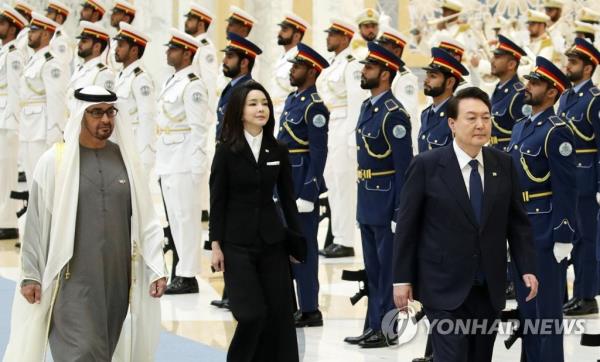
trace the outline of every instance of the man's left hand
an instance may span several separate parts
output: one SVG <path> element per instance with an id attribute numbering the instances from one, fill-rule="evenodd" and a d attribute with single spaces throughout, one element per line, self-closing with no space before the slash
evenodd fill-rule
<path id="1" fill-rule="evenodd" d="M 522 277 L 526 287 L 530 288 L 530 292 L 526 299 L 527 302 L 531 300 L 536 297 L 538 290 L 538 281 L 535 275 L 531 274 L 524 274 Z"/>
<path id="2" fill-rule="evenodd" d="M 162 297 L 166 289 L 167 283 L 167 281 L 165 277 L 162 278 L 157 280 L 152 283 L 150 287 L 150 291 L 149 293 L 151 297 L 158 298 Z"/>

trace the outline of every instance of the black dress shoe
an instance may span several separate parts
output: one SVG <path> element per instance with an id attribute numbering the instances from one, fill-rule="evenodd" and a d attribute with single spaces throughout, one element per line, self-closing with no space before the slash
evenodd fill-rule
<path id="1" fill-rule="evenodd" d="M 223 298 L 225 299 L 218 300 L 214 300 L 209 303 L 214 306 L 219 308 L 230 309 L 229 303 L 229 299 L 227 298 Z"/>
<path id="2" fill-rule="evenodd" d="M 295 327 L 297 328 L 310 327 L 314 327 L 323 326 L 323 320 L 321 312 L 319 310 L 315 310 L 317 311 L 300 313 L 295 315 Z"/>
<path id="3" fill-rule="evenodd" d="M 505 296 L 507 300 L 516 299 L 516 295 L 514 283 L 513 282 L 509 282 L 505 290 Z"/>
<path id="4" fill-rule="evenodd" d="M 336 244 L 331 243 L 333 244 L 330 244 L 326 247 L 324 249 L 320 249 L 318 252 L 319 255 L 325 256 L 328 251 L 331 250 L 332 246 Z"/>
<path id="5" fill-rule="evenodd" d="M 433 362 L 433 357 L 429 357 L 425 356 L 427 357 L 423 357 L 415 358 L 411 361 L 413 362 Z"/>
<path id="6" fill-rule="evenodd" d="M 26 182 L 26 176 L 25 172 L 22 171 L 18 173 L 18 182 Z"/>
<path id="7" fill-rule="evenodd" d="M 581 299 L 569 308 L 564 310 L 565 316 L 580 316 L 594 314 L 598 314 L 598 305 L 595 299 Z"/>
<path id="8" fill-rule="evenodd" d="M 171 295 L 184 294 L 191 294 L 199 292 L 198 284 L 196 278 L 194 277 L 189 278 L 185 277 L 175 277 L 167 287 L 165 294 Z"/>
<path id="9" fill-rule="evenodd" d="M 19 238 L 19 233 L 17 228 L 3 228 L 5 229 L 0 229 L 0 240 L 4 240 L 17 239 Z"/>
<path id="10" fill-rule="evenodd" d="M 351 257 L 355 255 L 353 247 L 348 247 L 338 244 L 332 244 L 330 249 L 329 250 L 325 250 L 325 252 L 324 256 L 327 258 L 334 258 Z"/>
<path id="11" fill-rule="evenodd" d="M 383 334 L 382 331 L 378 331 L 374 333 L 369 337 L 358 343 L 359 346 L 363 348 L 380 348 L 387 347 L 390 345 Z"/>
<path id="12" fill-rule="evenodd" d="M 567 301 L 563 306 L 563 312 L 570 308 L 580 300 L 580 298 L 574 297 L 573 297 Z"/>
<path id="13" fill-rule="evenodd" d="M 344 338 L 344 342 L 355 345 L 368 338 L 375 333 L 371 328 L 367 328 L 360 336 L 354 337 L 348 337 Z"/>
<path id="14" fill-rule="evenodd" d="M 207 210 L 203 210 L 202 212 L 201 219 L 202 222 L 208 222 L 209 220 L 209 214 Z"/>

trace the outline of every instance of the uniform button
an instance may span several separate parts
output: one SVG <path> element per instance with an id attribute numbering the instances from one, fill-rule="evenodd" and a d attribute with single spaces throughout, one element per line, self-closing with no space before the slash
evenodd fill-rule
<path id="1" fill-rule="evenodd" d="M 538 212 L 539 212 L 539 208 L 536 208 L 535 211 Z"/>
<path id="2" fill-rule="evenodd" d="M 565 116 L 565 112 L 562 112 L 562 116 L 564 117 Z"/>
<path id="3" fill-rule="evenodd" d="M 421 138 L 423 140 L 425 140 L 425 136 L 426 137 L 424 134 Z"/>
<path id="4" fill-rule="evenodd" d="M 285 113 L 284 111 L 284 115 L 287 115 L 288 114 L 287 110 Z"/>
<path id="5" fill-rule="evenodd" d="M 581 167 L 583 165 L 580 163 L 578 163 L 578 166 Z"/>
<path id="6" fill-rule="evenodd" d="M 530 150 L 525 151 L 529 154 L 530 152 Z"/>
<path id="7" fill-rule="evenodd" d="M 360 146 L 357 146 L 357 150 L 360 150 Z"/>
<path id="8" fill-rule="evenodd" d="M 280 131 L 283 130 L 283 127 L 280 127 L 279 129 Z"/>
<path id="9" fill-rule="evenodd" d="M 514 148 L 516 150 L 518 150 L 518 145 L 515 145 Z"/>
<path id="10" fill-rule="evenodd" d="M 566 220 L 562 223 L 564 224 L 568 224 L 568 221 Z"/>
<path id="11" fill-rule="evenodd" d="M 437 138 L 435 141 L 434 139 L 434 142 L 438 142 Z"/>
<path id="12" fill-rule="evenodd" d="M 371 133 L 369 133 L 366 135 L 371 136 Z"/>
<path id="13" fill-rule="evenodd" d="M 377 184 L 376 189 L 379 189 L 381 187 L 378 185 Z"/>
<path id="14" fill-rule="evenodd" d="M 303 95 L 300 100 L 303 101 L 306 99 Z"/>

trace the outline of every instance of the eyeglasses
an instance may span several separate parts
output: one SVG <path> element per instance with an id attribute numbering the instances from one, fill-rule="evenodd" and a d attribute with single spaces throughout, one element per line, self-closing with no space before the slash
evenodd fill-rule
<path id="1" fill-rule="evenodd" d="M 96 119 L 101 119 L 105 115 L 109 118 L 114 118 L 117 114 L 119 109 L 112 107 L 105 110 L 103 110 L 99 108 L 95 108 L 91 110 L 86 110 L 85 112 L 91 115 L 91 117 L 95 118 Z"/>

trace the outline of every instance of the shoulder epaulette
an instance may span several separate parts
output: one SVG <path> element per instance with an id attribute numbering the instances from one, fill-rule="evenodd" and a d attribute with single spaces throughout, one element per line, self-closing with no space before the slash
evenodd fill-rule
<path id="1" fill-rule="evenodd" d="M 311 96 L 312 101 L 315 103 L 323 103 L 323 102 L 318 93 L 312 93 Z"/>
<path id="2" fill-rule="evenodd" d="M 11 52 L 17 49 L 15 46 L 16 45 L 11 44 L 9 47 L 9 52 Z"/>
<path id="3" fill-rule="evenodd" d="M 209 43 L 207 39 L 202 39 L 201 42 L 203 45 L 208 45 Z"/>
<path id="4" fill-rule="evenodd" d="M 399 72 L 400 77 L 401 76 L 405 75 L 409 73 L 411 72 L 408 69 L 404 68 Z"/>
<path id="5" fill-rule="evenodd" d="M 548 120 L 555 126 L 563 126 L 567 124 L 559 117 L 555 115 L 556 116 L 550 116 Z"/>
<path id="6" fill-rule="evenodd" d="M 140 67 L 136 67 L 134 70 L 135 77 L 136 76 L 137 76 L 143 73 L 144 72 Z"/>
<path id="7" fill-rule="evenodd" d="M 425 113 L 426 112 L 430 109 L 431 109 L 432 105 L 429 105 L 429 106 L 422 110 L 421 114 Z"/>
<path id="8" fill-rule="evenodd" d="M 106 65 L 102 63 L 98 63 L 97 65 L 97 69 L 98 67 L 100 71 L 101 69 L 101 71 L 107 69 L 107 66 Z"/>
<path id="9" fill-rule="evenodd" d="M 188 79 L 191 81 L 194 81 L 200 79 L 193 73 L 189 73 L 188 75 Z"/>
<path id="10" fill-rule="evenodd" d="M 525 89 L 525 87 L 523 83 L 519 81 L 520 82 L 516 82 L 513 86 L 516 91 L 519 92 Z"/>
<path id="11" fill-rule="evenodd" d="M 349 54 L 346 58 L 348 62 L 354 61 L 355 59 L 353 55 L 351 54 Z"/>
<path id="12" fill-rule="evenodd" d="M 599 88 L 596 86 L 589 88 L 590 93 L 595 97 L 596 97 L 600 96 L 600 88 Z"/>
<path id="13" fill-rule="evenodd" d="M 62 34 L 60 30 L 58 30 L 58 32 L 57 30 L 55 34 L 58 36 L 61 36 Z"/>
<path id="14" fill-rule="evenodd" d="M 470 29 L 470 25 L 468 23 L 464 23 L 459 25 L 459 32 L 464 32 Z"/>
<path id="15" fill-rule="evenodd" d="M 50 52 L 46 52 L 44 55 L 44 56 L 47 62 L 48 61 L 49 61 L 53 59 L 54 58 L 52 54 Z"/>
<path id="16" fill-rule="evenodd" d="M 542 40 L 540 49 L 543 48 L 549 47 L 553 45 L 552 40 L 552 39 L 548 37 Z"/>
<path id="17" fill-rule="evenodd" d="M 392 99 L 389 99 L 384 102 L 384 103 L 388 111 L 391 112 L 396 110 L 399 109 L 399 105 Z"/>

